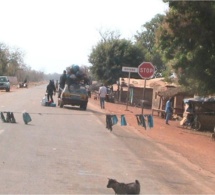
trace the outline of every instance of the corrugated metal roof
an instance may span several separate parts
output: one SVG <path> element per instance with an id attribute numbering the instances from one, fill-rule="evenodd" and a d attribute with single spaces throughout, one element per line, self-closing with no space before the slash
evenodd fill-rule
<path id="1" fill-rule="evenodd" d="M 208 102 L 215 103 L 215 97 L 207 98 L 201 97 L 197 97 L 199 98 L 193 97 L 195 98 L 186 98 L 184 99 L 184 103 L 193 102 L 202 102 L 200 103 Z"/>

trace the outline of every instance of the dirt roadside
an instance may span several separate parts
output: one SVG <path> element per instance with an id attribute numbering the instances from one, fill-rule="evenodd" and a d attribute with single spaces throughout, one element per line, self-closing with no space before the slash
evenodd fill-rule
<path id="1" fill-rule="evenodd" d="M 135 114 L 141 114 L 141 108 L 127 106 L 129 107 L 126 111 L 126 105 L 117 104 L 106 102 L 105 105 L 105 109 L 101 109 L 108 114 L 115 114 L 119 116 L 124 114 L 128 125 L 129 129 L 140 133 L 147 138 L 153 140 L 153 141 L 163 145 L 169 149 L 178 153 L 192 163 L 199 167 L 199 170 L 205 170 L 215 174 L 215 141 L 211 141 L 211 133 L 205 132 L 197 132 L 192 130 L 188 130 L 181 128 L 178 121 L 170 121 L 170 125 L 166 125 L 164 119 L 157 116 L 153 116 L 154 122 L 154 127 L 151 129 L 148 128 L 146 131 L 144 127 L 138 125 L 136 119 Z M 94 100 L 93 98 L 89 98 L 89 102 L 95 106 L 100 110 L 99 100 Z M 18 90 L 26 90 L 26 88 L 19 89 L 15 86 L 11 87 L 11 92 L 14 92 Z M 151 110 L 144 109 L 144 114 L 151 114 Z M 32 87 L 36 85 L 41 85 L 39 84 L 32 84 L 28 87 Z M 5 91 L 1 91 L 1 93 Z"/>
<path id="2" fill-rule="evenodd" d="M 101 109 L 108 114 L 115 114 L 118 116 L 125 115 L 126 120 L 130 130 L 138 131 L 140 133 L 144 136 L 158 143 L 163 145 L 169 149 L 173 151 L 178 153 L 192 163 L 199 167 L 199 170 L 205 170 L 215 174 L 215 141 L 211 141 L 211 133 L 207 132 L 195 132 L 197 131 L 183 129 L 179 124 L 179 121 L 170 121 L 170 125 L 166 125 L 164 119 L 158 116 L 153 116 L 154 122 L 154 127 L 150 129 L 145 130 L 145 128 L 138 125 L 135 114 L 141 114 L 142 111 L 141 108 L 127 106 L 125 105 L 117 104 L 106 102 L 105 105 L 105 110 Z M 94 100 L 93 98 L 89 98 L 89 102 L 95 106 L 100 110 L 99 100 Z M 143 113 L 146 114 L 151 114 L 151 110 L 144 110 Z"/>

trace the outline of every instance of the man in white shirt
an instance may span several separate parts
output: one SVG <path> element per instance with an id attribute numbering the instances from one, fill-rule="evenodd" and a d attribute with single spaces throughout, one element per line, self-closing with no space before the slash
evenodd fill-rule
<path id="1" fill-rule="evenodd" d="M 99 89 L 100 104 L 101 108 L 104 109 L 105 108 L 104 103 L 105 105 L 105 100 L 107 93 L 107 89 L 102 83 L 101 86 Z"/>

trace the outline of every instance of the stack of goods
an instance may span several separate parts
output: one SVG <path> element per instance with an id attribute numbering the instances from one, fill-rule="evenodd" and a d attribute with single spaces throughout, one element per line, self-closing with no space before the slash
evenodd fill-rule
<path id="1" fill-rule="evenodd" d="M 68 67 L 67 68 L 67 72 L 68 76 L 67 81 L 68 85 L 75 84 L 88 84 L 89 80 L 88 76 L 85 70 L 77 65 L 74 64 Z"/>
<path id="2" fill-rule="evenodd" d="M 47 94 L 47 92 L 43 98 L 42 97 L 41 105 L 43 106 L 47 106 L 56 107 L 56 104 L 50 100 L 51 101 L 48 101 Z"/>

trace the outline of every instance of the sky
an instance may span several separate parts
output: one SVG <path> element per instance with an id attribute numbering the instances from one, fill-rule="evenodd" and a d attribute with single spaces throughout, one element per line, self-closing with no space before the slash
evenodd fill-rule
<path id="1" fill-rule="evenodd" d="M 1 21 L 0 42 L 5 44 L 11 48 L 19 48 L 24 54 L 24 63 L 32 69 L 38 71 L 42 71 L 47 74 L 56 73 L 62 73 L 65 68 L 73 64 L 81 66 L 91 66 L 88 59 L 93 47 L 95 47 L 101 39 L 99 32 L 112 31 L 116 31 L 121 34 L 121 38 L 132 39 L 137 32 L 141 32 L 141 26 L 148 22 L 157 14 L 164 14 L 168 9 L 168 5 L 161 0 L 0 0 L 1 9 L 0 14 Z"/>

